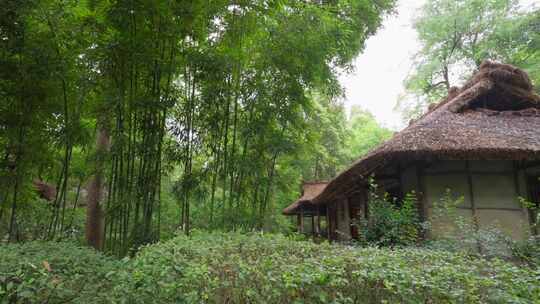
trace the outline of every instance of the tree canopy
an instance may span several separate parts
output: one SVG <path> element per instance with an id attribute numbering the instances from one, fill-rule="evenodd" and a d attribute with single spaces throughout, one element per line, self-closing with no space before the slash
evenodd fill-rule
<path id="1" fill-rule="evenodd" d="M 301 180 L 327 179 L 335 175 L 350 159 L 364 153 L 368 146 L 358 143 L 358 150 L 344 151 L 350 132 L 343 106 L 339 102 L 342 93 L 336 72 L 350 70 L 352 60 L 362 51 L 366 39 L 375 33 L 385 15 L 392 12 L 394 0 L 277 1 L 146 1 L 63 0 L 23 1 L 6 0 L 0 13 L 0 92 L 3 101 L 0 106 L 0 232 L 12 241 L 30 238 L 59 239 L 79 232 L 86 226 L 86 239 L 93 246 L 122 256 L 141 245 L 169 235 L 179 227 L 188 233 L 192 226 L 211 229 L 269 229 L 282 219 L 277 216 L 281 207 L 296 195 Z M 364 132 L 355 125 L 352 133 Z M 43 195 L 44 188 L 52 195 Z"/>
<path id="2" fill-rule="evenodd" d="M 488 59 L 511 64 L 524 69 L 531 77 L 534 84 L 540 81 L 538 70 L 540 62 L 539 52 L 540 30 L 540 12 L 533 8 L 523 9 L 516 0 L 492 0 L 488 1 L 474 0 L 455 1 L 449 0 L 428 0 L 413 23 L 422 47 L 415 57 L 414 69 L 405 82 L 406 91 L 414 101 L 408 104 L 402 100 L 398 105 L 407 119 L 417 116 L 425 109 L 428 104 L 442 99 L 452 86 L 458 86 L 479 67 L 482 61 Z"/>

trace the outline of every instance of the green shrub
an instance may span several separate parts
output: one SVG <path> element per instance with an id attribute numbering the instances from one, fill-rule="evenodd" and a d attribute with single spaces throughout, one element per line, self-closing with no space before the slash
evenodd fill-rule
<path id="1" fill-rule="evenodd" d="M 417 248 L 390 249 L 369 247 L 363 248 L 334 244 L 294 240 L 280 235 L 194 232 L 191 237 L 179 236 L 162 243 L 144 247 L 135 258 L 118 261 L 70 243 L 36 242 L 0 247 L 0 303 L 233 303 L 538 303 L 540 299 L 539 271 L 533 268 L 519 267 L 496 258 L 488 260 L 465 254 Z"/>
<path id="2" fill-rule="evenodd" d="M 113 282 L 108 277 L 115 273 L 121 263 L 98 253 L 91 249 L 70 243 L 52 242 L 36 242 L 13 244 L 0 246 L 0 303 L 104 303 L 108 302 L 104 291 L 108 290 Z"/>
<path id="3" fill-rule="evenodd" d="M 487 260 L 463 254 L 415 248 L 408 248 L 392 250 L 385 248 L 362 248 L 324 243 L 318 245 L 308 241 L 294 241 L 279 235 L 222 233 L 208 234 L 196 232 L 191 238 L 180 236 L 166 242 L 146 247 L 131 262 L 128 268 L 119 273 L 116 279 L 119 283 L 112 292 L 111 297 L 123 303 L 382 303 L 528 303 L 540 301 L 539 271 L 527 268 L 521 268 L 498 259 Z"/>
<path id="4" fill-rule="evenodd" d="M 531 236 L 524 241 L 511 242 L 511 248 L 512 256 L 519 261 L 524 263 L 532 267 L 536 267 L 540 268 L 540 236 Z"/>
<path id="5" fill-rule="evenodd" d="M 372 184 L 368 193 L 369 201 L 369 216 L 367 220 L 363 219 L 354 224 L 359 225 L 360 237 L 360 243 L 364 245 L 368 245 L 388 247 L 416 245 L 423 230 L 423 226 L 418 215 L 418 211 L 416 205 L 417 200 L 414 192 L 407 194 L 402 201 L 390 198 L 386 192 L 383 196 L 378 195 L 376 189 L 377 185 Z"/>

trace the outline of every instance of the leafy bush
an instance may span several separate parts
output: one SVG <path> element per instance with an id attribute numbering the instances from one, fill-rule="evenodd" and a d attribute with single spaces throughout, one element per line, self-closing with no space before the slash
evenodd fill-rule
<path id="1" fill-rule="evenodd" d="M 531 266 L 540 268 L 540 236 L 531 236 L 524 241 L 516 242 L 511 243 L 511 249 L 513 257 L 520 261 L 525 263 Z"/>
<path id="2" fill-rule="evenodd" d="M 116 280 L 120 283 L 113 290 L 111 296 L 123 303 L 361 303 L 503 303 L 527 303 L 540 301 L 540 287 L 537 280 L 540 272 L 526 268 L 521 268 L 498 259 L 487 260 L 463 254 L 415 248 L 408 248 L 393 250 L 382 248 L 361 248 L 324 243 L 318 245 L 308 241 L 294 241 L 279 235 L 221 233 L 209 234 L 196 232 L 191 238 L 180 236 L 169 241 L 144 248 L 125 270 L 119 273 Z"/>
<path id="3" fill-rule="evenodd" d="M 46 239 L 54 207 L 48 202 L 43 199 L 39 198 L 35 195 L 31 195 L 25 204 L 21 204 L 17 209 L 16 223 L 15 228 L 17 241 L 25 242 Z M 84 228 L 86 217 L 85 208 L 75 208 L 71 205 L 66 207 L 65 218 L 65 229 L 62 231 L 58 231 L 54 238 L 57 240 L 79 240 L 84 238 Z M 0 241 L 6 242 L 8 239 L 8 235 L 10 216 L 5 216 L 0 219 Z"/>
<path id="4" fill-rule="evenodd" d="M 109 289 L 113 282 L 108 277 L 117 271 L 121 262 L 116 261 L 100 254 L 91 249 L 70 243 L 48 242 L 30 242 L 19 244 L 12 244 L 0 246 L 0 303 L 108 303 L 106 296 L 103 291 Z"/>
<path id="5" fill-rule="evenodd" d="M 517 198 L 524 209 L 525 208 L 529 210 L 529 212 L 531 212 L 533 220 L 533 223 L 531 223 L 531 228 L 536 230 L 540 228 L 540 204 L 533 202 L 522 197 Z"/>
<path id="6" fill-rule="evenodd" d="M 533 266 L 540 267 L 540 235 L 531 234 L 525 241 L 519 242 L 511 242 L 511 249 L 513 256 L 521 261 Z M 538 229 L 540 228 L 540 205 L 520 197 L 519 199 L 522 206 L 528 209 L 532 214 L 533 222 L 530 228 L 538 233 Z"/>
<path id="7" fill-rule="evenodd" d="M 191 237 L 179 236 L 162 243 L 144 247 L 135 258 L 118 261 L 70 243 L 38 242 L 0 247 L 0 303 L 383 303 L 532 303 L 540 301 L 539 271 L 532 268 L 519 267 L 498 259 L 487 260 L 464 254 L 417 248 L 390 249 L 369 247 L 361 248 L 335 244 L 293 240 L 280 235 L 227 233 L 210 233 L 195 232 Z"/>
<path id="8" fill-rule="evenodd" d="M 388 247 L 401 246 L 408 246 L 416 244 L 422 231 L 423 226 L 420 220 L 416 206 L 416 197 L 414 192 L 407 194 L 402 201 L 398 201 L 389 197 L 386 193 L 382 196 L 378 195 L 376 191 L 376 185 L 371 185 L 369 193 L 369 218 L 360 220 L 357 224 L 362 232 L 360 235 L 360 242 L 363 244 Z"/>

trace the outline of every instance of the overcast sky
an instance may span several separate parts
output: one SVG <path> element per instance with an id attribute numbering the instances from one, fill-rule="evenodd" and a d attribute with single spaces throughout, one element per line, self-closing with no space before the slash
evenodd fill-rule
<path id="1" fill-rule="evenodd" d="M 345 104 L 348 108 L 354 105 L 359 105 L 373 113 L 379 122 L 388 127 L 398 129 L 402 126 L 401 116 L 393 110 L 399 94 L 403 92 L 403 81 L 410 71 L 412 64 L 411 58 L 420 48 L 415 31 L 412 27 L 412 20 L 425 0 L 399 0 L 397 9 L 398 15 L 393 15 L 386 18 L 381 29 L 373 36 L 367 40 L 365 50 L 355 61 L 356 70 L 351 74 L 341 76 L 340 81 L 346 92 Z"/>
<path id="2" fill-rule="evenodd" d="M 365 50 L 355 61 L 356 71 L 351 74 L 341 76 L 340 81 L 346 92 L 345 104 L 348 109 L 353 105 L 358 105 L 372 112 L 380 123 L 395 130 L 401 129 L 404 125 L 399 113 L 395 112 L 394 108 L 399 95 L 404 92 L 403 82 L 412 67 L 412 57 L 420 48 L 415 31 L 412 27 L 412 22 L 425 0 L 398 0 L 397 14 L 386 18 L 381 29 L 373 36 L 367 40 Z M 540 0 L 521 0 L 521 5 L 528 6 L 540 2 Z"/>

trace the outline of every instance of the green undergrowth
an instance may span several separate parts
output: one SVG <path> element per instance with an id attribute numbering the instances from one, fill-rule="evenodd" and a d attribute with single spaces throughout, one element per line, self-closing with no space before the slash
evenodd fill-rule
<path id="1" fill-rule="evenodd" d="M 362 248 L 324 243 L 316 244 L 310 241 L 294 240 L 281 235 L 195 232 L 191 237 L 179 236 L 168 241 L 143 248 L 135 258 L 116 261 L 75 245 L 59 243 L 33 243 L 1 247 L 2 260 L 0 264 L 0 290 L 5 302 L 24 303 L 62 303 L 67 301 L 83 303 L 97 302 L 126 303 L 431 303 L 540 303 L 540 273 L 536 268 L 522 267 L 497 259 L 484 259 L 464 254 L 417 248 L 394 249 Z M 43 261 L 48 261 L 50 269 L 43 265 Z M 11 287 L 7 288 L 6 282 L 11 282 Z"/>
<path id="2" fill-rule="evenodd" d="M 104 291 L 111 289 L 118 281 L 113 281 L 112 275 L 117 273 L 122 262 L 98 253 L 91 249 L 71 243 L 47 242 L 34 241 L 26 243 L 5 245 L 0 245 L 0 303 L 107 303 L 108 301 Z"/>

